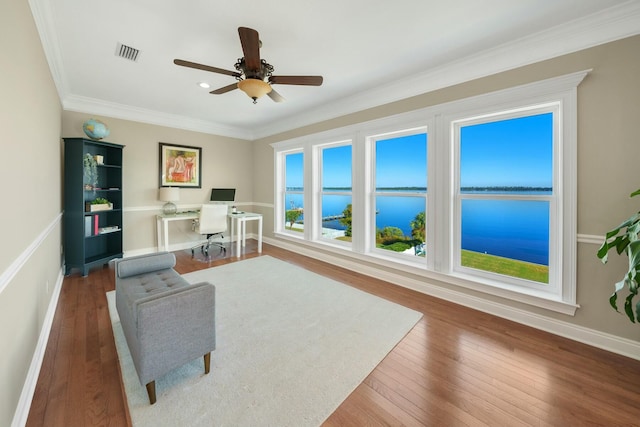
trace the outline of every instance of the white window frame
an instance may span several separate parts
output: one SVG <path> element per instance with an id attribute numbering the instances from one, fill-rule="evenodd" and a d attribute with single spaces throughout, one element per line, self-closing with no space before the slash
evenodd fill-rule
<path id="1" fill-rule="evenodd" d="M 378 141 L 383 141 L 388 139 L 399 138 L 423 133 L 428 135 L 428 127 L 425 123 L 419 126 L 402 127 L 399 129 L 396 124 L 395 129 L 386 132 L 367 135 L 366 140 L 367 149 L 370 154 L 370 166 L 368 175 L 369 185 L 367 195 L 369 200 L 367 213 L 369 226 L 368 231 L 368 252 L 374 255 L 397 260 L 399 262 L 412 264 L 418 266 L 425 266 L 428 261 L 429 256 L 425 257 L 410 256 L 383 249 L 377 248 L 375 236 L 377 230 L 376 223 L 376 213 L 377 209 L 376 202 L 376 197 L 413 197 L 422 199 L 424 203 L 427 226 L 429 222 L 428 220 L 429 192 L 428 187 L 426 193 L 409 192 L 396 193 L 384 192 L 378 192 L 376 186 L 376 166 L 377 162 L 376 153 L 376 145 Z M 430 169 L 428 164 L 430 143 L 427 143 L 427 156 L 425 168 L 427 172 L 425 179 L 428 184 L 429 180 L 428 174 Z"/>
<path id="2" fill-rule="evenodd" d="M 305 217 L 304 243 L 337 255 L 367 262 L 460 287 L 574 316 L 576 309 L 577 196 L 577 87 L 590 70 L 586 70 L 533 83 L 437 105 L 414 111 L 272 144 L 275 155 L 275 235 L 286 240 L 291 234 L 283 231 L 279 221 L 283 214 L 282 189 L 283 181 L 282 170 L 283 154 L 299 150 L 304 152 L 305 163 L 305 211 L 319 204 L 318 152 L 313 148 L 335 141 L 352 139 L 352 180 L 353 238 L 351 247 L 329 244 L 309 231 L 309 218 Z M 550 283 L 553 275 L 554 286 L 539 289 L 535 286 L 522 286 L 494 277 L 488 277 L 474 269 L 472 274 L 456 266 L 456 223 L 457 219 L 455 125 L 462 120 L 520 111 L 552 105 L 557 107 L 557 130 L 559 143 L 554 145 L 554 169 L 553 196 L 556 221 L 550 243 Z M 395 257 L 370 250 L 375 244 L 375 207 L 374 155 L 370 138 L 423 126 L 428 130 L 427 250 L 426 262 L 422 264 L 406 261 L 407 256 Z M 313 230 L 319 229 L 314 223 Z"/>
<path id="3" fill-rule="evenodd" d="M 353 146 L 351 138 L 346 140 L 314 145 L 312 149 L 314 160 L 314 180 L 317 184 L 317 190 L 313 201 L 314 209 L 314 217 L 320 219 L 316 224 L 313 240 L 321 241 L 327 244 L 334 245 L 343 246 L 347 248 L 351 248 L 352 244 L 351 242 L 327 238 L 322 235 L 322 209 L 322 196 L 350 196 L 353 211 L 353 181 L 354 177 L 353 170 Z M 352 191 L 326 191 L 323 189 L 324 185 L 323 176 L 323 150 L 341 147 L 351 146 L 351 181 Z"/>
<path id="4" fill-rule="evenodd" d="M 299 239 L 304 239 L 304 233 L 294 231 L 286 229 L 286 205 L 285 207 L 286 194 L 302 194 L 305 200 L 305 191 L 307 187 L 306 177 L 303 176 L 303 191 L 287 191 L 286 182 L 286 155 L 303 154 L 303 165 L 306 160 L 306 156 L 303 149 L 297 148 L 294 149 L 281 151 L 275 158 L 275 183 L 276 195 L 275 199 L 276 205 L 274 220 L 274 230 L 279 233 L 284 233 L 292 237 Z M 304 204 L 306 205 L 306 200 Z"/>
<path id="5" fill-rule="evenodd" d="M 452 271 L 463 276 L 476 276 L 490 282 L 504 282 L 508 287 L 513 286 L 528 288 L 536 292 L 547 293 L 559 299 L 560 284 L 559 267 L 561 261 L 557 255 L 557 249 L 562 246 L 562 241 L 557 239 L 558 234 L 562 227 L 560 192 L 557 187 L 560 183 L 558 177 L 561 173 L 561 168 L 559 160 L 562 156 L 561 149 L 563 141 L 559 131 L 561 102 L 555 102 L 500 112 L 496 112 L 491 109 L 488 114 L 451 121 L 452 147 L 454 151 L 454 184 L 453 221 L 454 227 L 452 235 L 453 241 L 452 249 L 453 255 Z M 553 139 L 552 170 L 553 178 L 551 195 L 483 194 L 469 194 L 460 192 L 460 129 L 465 126 L 524 117 L 546 113 L 553 113 Z M 466 267 L 461 265 L 461 228 L 462 200 L 502 200 L 543 201 L 549 203 L 549 281 L 544 284 Z"/>
<path id="6" fill-rule="evenodd" d="M 587 70 L 450 103 L 444 108 L 440 124 L 447 134 L 446 139 L 439 133 L 439 142 L 446 145 L 449 158 L 440 172 L 450 185 L 446 191 L 450 202 L 439 205 L 450 222 L 447 226 L 450 238 L 442 240 L 437 252 L 451 255 L 440 260 L 440 271 L 448 274 L 454 282 L 466 287 L 568 314 L 574 314 L 577 308 L 576 297 L 577 217 L 576 213 L 577 187 L 577 87 L 589 71 Z M 550 209 L 556 210 L 556 229 L 550 232 L 550 280 L 555 282 L 543 290 L 535 286 L 522 286 L 522 282 L 516 285 L 476 272 L 471 278 L 455 267 L 455 247 L 459 246 L 455 236 L 456 224 L 459 213 L 454 211 L 456 204 L 455 195 L 457 182 L 456 177 L 456 151 L 455 122 L 469 118 L 495 115 L 499 116 L 508 111 L 525 111 L 557 104 L 557 114 L 555 115 L 558 143 L 554 145 L 554 177 L 553 188 L 556 205 Z"/>

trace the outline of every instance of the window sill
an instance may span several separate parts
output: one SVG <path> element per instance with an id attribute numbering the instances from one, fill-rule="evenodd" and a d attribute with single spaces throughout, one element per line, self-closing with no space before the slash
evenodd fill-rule
<path id="1" fill-rule="evenodd" d="M 310 242 L 286 233 L 275 233 L 277 240 L 284 241 L 310 249 L 313 253 L 302 253 L 308 256 L 401 286 L 484 311 L 481 307 L 484 300 L 493 306 L 503 306 L 511 312 L 522 310 L 489 299 L 479 298 L 454 287 L 462 288 L 559 313 L 573 317 L 579 305 L 563 301 L 553 295 L 547 294 L 531 289 L 524 288 L 520 291 L 515 291 L 498 282 L 493 282 L 458 273 L 443 273 L 430 270 L 409 260 L 400 260 L 394 257 L 387 257 L 377 252 L 365 254 L 356 253 L 347 248 L 321 242 Z M 427 279 L 440 282 L 453 288 L 427 282 L 420 279 Z M 495 308 L 490 311 L 495 313 Z"/>

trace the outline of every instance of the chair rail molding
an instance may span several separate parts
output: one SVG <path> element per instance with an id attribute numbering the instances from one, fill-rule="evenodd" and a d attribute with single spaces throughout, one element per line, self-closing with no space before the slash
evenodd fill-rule
<path id="1" fill-rule="evenodd" d="M 26 263 L 28 260 L 39 247 L 47 238 L 53 229 L 61 223 L 62 215 L 62 211 L 51 222 L 31 243 L 9 266 L 0 276 L 0 295 Z"/>

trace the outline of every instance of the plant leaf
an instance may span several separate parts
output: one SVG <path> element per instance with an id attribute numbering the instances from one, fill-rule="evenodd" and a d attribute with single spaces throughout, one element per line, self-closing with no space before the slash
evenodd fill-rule
<path id="1" fill-rule="evenodd" d="M 637 279 L 640 278 L 640 212 L 636 212 L 617 227 L 607 232 L 604 242 L 598 250 L 597 255 L 603 263 L 607 262 L 609 252 L 615 247 L 618 254 L 626 253 L 628 259 L 629 265 L 623 279 L 614 285 L 615 289 L 613 293 L 609 298 L 609 303 L 613 309 L 619 312 L 617 305 L 618 294 L 626 287 L 628 292 L 625 298 L 624 311 L 627 316 L 632 323 L 636 323 L 636 316 L 640 322 L 640 301 L 634 305 L 633 299 L 638 295 L 640 286 Z M 629 196 L 633 197 L 640 194 L 640 188 Z"/>
<path id="2" fill-rule="evenodd" d="M 618 254 L 622 254 L 630 243 L 630 241 L 626 234 L 622 236 L 618 236 L 610 245 L 610 247 L 615 246 L 616 250 Z"/>
<path id="3" fill-rule="evenodd" d="M 635 279 L 635 274 L 640 268 L 640 241 L 635 241 L 630 243 L 627 250 L 627 254 L 629 258 L 629 270 L 634 272 L 633 279 Z"/>
<path id="4" fill-rule="evenodd" d="M 609 299 L 609 302 L 612 308 L 617 312 L 619 312 L 617 305 L 617 292 L 614 292 Z"/>
<path id="5" fill-rule="evenodd" d="M 632 292 L 625 300 L 624 308 L 625 312 L 629 318 L 632 323 L 635 323 L 635 317 L 632 302 L 632 300 L 635 295 Z"/>
<path id="6" fill-rule="evenodd" d="M 608 259 L 608 253 L 609 247 L 606 241 L 605 241 L 601 247 L 599 249 L 597 253 L 597 257 L 601 259 L 602 263 L 606 263 Z"/>
<path id="7" fill-rule="evenodd" d="M 618 234 L 621 229 L 629 227 L 634 224 L 640 221 L 640 212 L 637 212 L 630 217 L 628 218 L 615 228 L 611 230 L 606 233 L 606 238 L 607 240 Z"/>

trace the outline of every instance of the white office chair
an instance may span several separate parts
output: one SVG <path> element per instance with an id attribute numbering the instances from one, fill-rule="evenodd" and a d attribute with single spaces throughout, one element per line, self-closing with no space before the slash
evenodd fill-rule
<path id="1" fill-rule="evenodd" d="M 205 204 L 201 207 L 199 219 L 198 218 L 195 229 L 199 234 L 206 235 L 207 239 L 205 243 L 195 246 L 191 250 L 193 256 L 196 248 L 200 247 L 203 254 L 208 255 L 208 250 L 211 245 L 215 245 L 220 247 L 222 252 L 226 253 L 226 247 L 221 243 L 212 241 L 212 237 L 220 235 L 223 239 L 222 233 L 227 232 L 227 205 L 223 204 Z"/>

